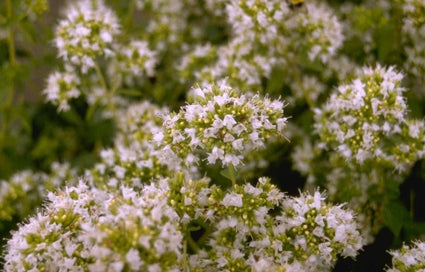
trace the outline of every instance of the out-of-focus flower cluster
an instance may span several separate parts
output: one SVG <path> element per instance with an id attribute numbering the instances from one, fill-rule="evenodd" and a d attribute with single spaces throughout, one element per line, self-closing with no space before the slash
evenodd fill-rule
<path id="1" fill-rule="evenodd" d="M 424 40 L 425 34 L 425 2 L 418 0 L 404 0 L 402 5 L 403 13 L 403 24 L 402 28 L 403 32 L 403 39 L 406 45 L 407 60 L 404 67 L 406 70 L 412 73 L 417 77 L 421 77 L 425 71 L 425 44 Z"/>
<path id="2" fill-rule="evenodd" d="M 34 208 L 41 204 L 42 200 L 47 194 L 48 191 L 54 191 L 59 187 L 64 185 L 76 176 L 77 171 L 69 166 L 67 163 L 61 164 L 56 162 L 52 164 L 50 173 L 36 172 L 29 170 L 24 170 L 15 174 L 6 181 L 0 181 L 0 227 L 2 222 L 12 221 L 12 219 L 18 219 L 22 220 L 32 212 L 33 212 Z"/>
<path id="3" fill-rule="evenodd" d="M 122 87 L 129 88 L 146 78 L 154 76 L 157 63 L 157 53 L 151 50 L 147 41 L 133 39 L 129 42 L 123 42 L 117 39 L 122 33 L 120 23 L 114 11 L 105 5 L 103 0 L 80 0 L 69 4 L 64 13 L 66 18 L 60 21 L 56 31 L 55 44 L 58 50 L 58 54 L 64 61 L 64 69 L 53 73 L 49 76 L 46 87 L 43 92 L 47 100 L 58 106 L 58 111 L 69 111 L 69 101 L 82 95 L 86 96 L 87 102 L 92 105 L 109 105 L 110 115 L 114 113 L 116 105 L 122 104 L 122 101 L 117 100 L 117 90 Z M 100 64 L 106 62 L 107 66 L 103 68 Z"/>
<path id="4" fill-rule="evenodd" d="M 194 67 L 198 68 L 195 79 L 203 81 L 210 81 L 228 77 L 229 82 L 242 89 L 253 88 L 260 88 L 263 78 L 270 78 L 274 67 L 279 66 L 285 66 L 289 68 L 288 77 L 293 78 L 297 72 L 295 66 L 299 64 L 294 62 L 300 55 L 307 54 L 310 61 L 317 60 L 326 64 L 343 43 L 342 26 L 329 7 L 323 3 L 305 3 L 302 12 L 298 12 L 292 9 L 290 4 L 285 1 L 220 1 L 215 4 L 210 4 L 210 8 L 217 14 L 224 14 L 231 31 L 229 43 L 215 47 L 208 44 L 197 48 L 184 58 L 180 67 L 182 76 L 191 75 L 186 70 Z M 198 66 L 210 60 L 216 60 L 209 65 Z M 196 67 L 195 63 L 199 63 Z"/>

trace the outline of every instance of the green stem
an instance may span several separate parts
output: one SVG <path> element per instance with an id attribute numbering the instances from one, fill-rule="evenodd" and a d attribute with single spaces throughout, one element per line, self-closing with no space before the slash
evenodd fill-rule
<path id="1" fill-rule="evenodd" d="M 212 233 L 212 229 L 211 229 L 210 225 L 206 225 L 204 226 L 205 230 L 205 231 L 197 241 L 198 244 L 203 245 L 201 244 L 205 243 L 205 240 L 210 237 L 211 233 Z"/>
<path id="2" fill-rule="evenodd" d="M 184 272 L 188 272 L 189 271 L 188 262 L 187 245 L 187 241 L 184 241 L 183 248 L 183 264 Z"/>
<path id="3" fill-rule="evenodd" d="M 106 82 L 105 78 L 101 69 L 98 63 L 96 61 L 95 65 L 95 69 L 101 85 L 104 89 L 107 95 L 108 104 L 107 107 L 111 110 L 114 117 L 116 120 L 116 111 L 115 106 L 113 102 L 113 97 L 115 93 L 117 86 L 113 86 L 113 88 L 109 88 Z"/>
<path id="4" fill-rule="evenodd" d="M 232 182 L 232 186 L 235 187 L 236 184 L 235 171 L 233 164 L 229 163 L 228 165 L 229 175 Z"/>
<path id="5" fill-rule="evenodd" d="M 12 77 L 10 81 L 10 91 L 3 110 L 3 118 L 1 127 L 0 132 L 0 153 L 3 148 L 7 129 L 10 117 L 10 111 L 15 93 L 15 89 L 14 82 L 15 76 L 14 76 L 16 65 L 16 61 L 15 42 L 13 25 L 11 22 L 13 17 L 12 0 L 7 0 L 6 4 L 7 6 L 7 16 L 9 24 L 8 35 L 8 45 L 9 61 L 11 69 L 13 69 Z M 3 158 L 0 156 L 0 160 Z"/>
<path id="6" fill-rule="evenodd" d="M 410 214 L 412 218 L 413 219 L 414 219 L 415 211 L 415 206 L 414 208 L 415 200 L 415 191 L 413 190 L 410 191 L 410 197 L 409 195 L 410 201 Z"/>
<path id="7" fill-rule="evenodd" d="M 12 4 L 11 0 L 7 0 L 7 17 L 10 24 L 8 32 L 8 36 L 9 56 L 9 60 L 12 67 L 15 67 L 16 63 L 15 52 L 14 35 L 13 28 L 13 24 L 10 23 L 13 17 L 13 13 Z"/>
<path id="8" fill-rule="evenodd" d="M 295 79 L 299 86 L 302 86 L 302 79 L 299 73 L 299 71 L 297 67 L 297 65 L 293 59 L 287 56 L 286 59 L 286 60 L 290 67 L 290 72 L 292 72 L 292 75 L 294 79 Z M 312 109 L 315 107 L 313 102 L 306 91 L 304 90 L 303 89 L 303 94 L 306 101 L 310 109 Z"/>
<path id="9" fill-rule="evenodd" d="M 131 3 L 130 1 L 127 17 L 127 19 L 125 23 L 125 32 L 128 33 L 129 33 L 131 28 L 132 28 L 133 22 L 133 16 L 136 4 L 135 0 L 131 0 Z"/>
<path id="10" fill-rule="evenodd" d="M 105 90 L 105 91 L 110 92 L 108 91 L 108 87 L 107 85 L 104 77 L 100 67 L 96 61 L 95 66 L 96 73 L 99 79 L 100 83 Z"/>
<path id="11" fill-rule="evenodd" d="M 190 247 L 195 253 L 199 252 L 200 249 L 198 245 L 193 239 L 190 235 L 190 233 L 188 233 L 187 238 L 187 242 Z"/>

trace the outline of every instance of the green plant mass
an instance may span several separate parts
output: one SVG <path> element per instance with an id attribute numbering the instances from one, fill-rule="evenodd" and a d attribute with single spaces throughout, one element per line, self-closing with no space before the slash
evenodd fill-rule
<path id="1" fill-rule="evenodd" d="M 425 2 L 421 0 L 315 0 L 122 0 L 5 0 L 0 3 L 0 269 L 9 272 L 103 271 L 192 272 L 210 271 L 303 272 L 377 271 L 400 272 L 425 271 L 425 132 Z"/>

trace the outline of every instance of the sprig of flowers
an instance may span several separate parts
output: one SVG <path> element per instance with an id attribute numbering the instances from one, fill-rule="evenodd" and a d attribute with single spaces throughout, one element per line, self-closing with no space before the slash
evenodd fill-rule
<path id="1" fill-rule="evenodd" d="M 364 68 L 357 78 L 352 80 L 350 84 L 339 86 L 337 90 L 329 99 L 322 109 L 316 109 L 316 129 L 323 142 L 323 146 L 334 150 L 349 163 L 357 165 L 367 164 L 372 161 L 376 164 L 391 166 L 400 171 L 404 171 L 425 153 L 424 136 L 425 127 L 423 122 L 407 119 L 407 107 L 403 94 L 404 90 L 401 86 L 402 74 L 395 71 L 393 67 L 385 68 L 378 65 L 376 68 Z"/>
<path id="2" fill-rule="evenodd" d="M 70 109 L 69 103 L 68 102 L 70 99 L 79 97 L 81 93 L 79 88 L 80 80 L 76 73 L 70 69 L 70 71 L 61 72 L 57 71 L 50 74 L 47 80 L 47 85 L 43 92 L 46 97 L 46 101 L 50 101 L 51 102 L 58 107 L 58 111 L 66 111 Z"/>
<path id="3" fill-rule="evenodd" d="M 392 256 L 392 267 L 385 270 L 388 272 L 402 272 L 413 271 L 417 272 L 425 270 L 425 243 L 422 241 L 417 241 L 410 245 L 403 245 L 401 249 L 397 250 L 389 251 Z"/>
<path id="4" fill-rule="evenodd" d="M 191 257 L 191 264 L 200 271 L 217 268 L 221 271 L 244 271 L 248 270 L 259 271 L 279 270 L 288 271 L 308 271 L 329 270 L 336 261 L 339 254 L 353 257 L 362 246 L 363 241 L 358 231 L 352 212 L 342 208 L 342 206 L 332 206 L 325 203 L 322 195 L 317 192 L 313 195 L 304 194 L 299 197 L 286 197 L 266 178 L 260 178 L 256 186 L 248 184 L 233 187 L 230 191 L 224 192 L 218 188 L 213 188 L 209 198 L 210 206 L 215 207 L 215 212 L 212 218 L 214 228 L 207 243 L 208 247 Z M 278 214 L 271 216 L 272 210 Z"/>
<path id="5" fill-rule="evenodd" d="M 31 270 L 62 271 L 121 271 L 125 269 L 129 271 L 178 271 L 178 264 L 181 257 L 182 236 L 178 228 L 177 214 L 167 203 L 166 192 L 154 186 L 147 186 L 139 193 L 128 187 L 121 187 L 117 193 L 110 193 L 95 188 L 91 188 L 81 182 L 76 187 L 69 187 L 55 194 L 49 194 L 49 202 L 44 210 L 33 217 L 17 231 L 13 233 L 13 237 L 8 242 L 5 267 L 6 271 L 27 271 Z"/>
<path id="6" fill-rule="evenodd" d="M 135 103 L 119 111 L 119 121 L 117 124 L 117 134 L 114 141 L 114 147 L 101 150 L 100 154 L 101 161 L 92 168 L 86 171 L 85 176 L 91 182 L 99 186 L 105 186 L 105 176 L 108 182 L 107 186 L 111 188 L 118 188 L 124 184 L 136 188 L 140 188 L 142 184 L 148 182 L 153 178 L 157 179 L 161 177 L 172 176 L 175 171 L 183 171 L 182 166 L 176 161 L 163 159 L 163 154 L 160 148 L 154 144 L 153 139 L 158 132 L 162 130 L 162 120 L 160 116 L 165 115 L 169 113 L 168 109 L 159 107 L 146 101 L 141 103 Z"/>
<path id="7" fill-rule="evenodd" d="M 242 94 L 237 90 L 227 85 L 226 81 L 222 81 L 217 84 L 209 84 L 193 88 L 190 104 L 183 106 L 179 112 L 164 116 L 164 132 L 154 138 L 159 144 L 164 146 L 163 149 L 174 154 L 173 158 L 178 157 L 182 158 L 185 164 L 189 166 L 198 161 L 196 154 L 201 153 L 206 157 L 208 164 L 214 164 L 218 161 L 221 165 L 226 166 L 230 164 L 236 167 L 242 165 L 244 155 L 251 150 L 264 148 L 268 139 L 281 133 L 285 126 L 287 118 L 283 116 L 283 102 L 266 98 L 262 98 L 258 95 Z"/>
<path id="8" fill-rule="evenodd" d="M 96 67 L 96 58 L 100 56 L 111 56 L 113 53 L 112 47 L 114 36 L 120 33 L 120 28 L 117 17 L 112 10 L 105 6 L 103 0 L 98 0 L 94 1 L 88 0 L 80 0 L 74 3 L 71 3 L 65 12 L 67 19 L 61 20 L 56 30 L 55 44 L 59 51 L 59 56 L 70 63 L 80 68 L 83 73 L 87 73 L 89 69 Z"/>

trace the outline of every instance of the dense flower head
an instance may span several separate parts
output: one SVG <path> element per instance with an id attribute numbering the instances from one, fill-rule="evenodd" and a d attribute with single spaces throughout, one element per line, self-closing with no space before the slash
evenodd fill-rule
<path id="1" fill-rule="evenodd" d="M 208 243 L 208 250 L 203 250 L 191 257 L 191 263 L 197 271 L 203 271 L 215 268 L 219 271 L 276 271 L 280 269 L 284 271 L 325 271 L 330 269 L 336 261 L 338 255 L 354 257 L 362 246 L 362 241 L 352 211 L 345 209 L 341 206 L 333 206 L 325 203 L 323 195 L 317 192 L 312 195 L 303 194 L 299 197 L 289 197 L 280 192 L 267 178 L 260 178 L 256 186 L 250 184 L 238 185 L 227 191 L 216 188 L 211 189 L 211 194 L 209 198 L 210 206 L 215 207 L 212 219 L 214 228 Z"/>
<path id="2" fill-rule="evenodd" d="M 289 245 L 283 246 L 280 250 L 291 252 L 291 258 L 295 262 L 305 262 L 303 264 L 305 271 L 316 271 L 320 269 L 326 270 L 332 267 L 336 261 L 339 254 L 345 257 L 354 257 L 363 245 L 362 239 L 352 211 L 344 209 L 342 205 L 334 206 L 326 203 L 323 195 L 316 191 L 313 195 L 303 194 L 299 197 L 295 198 L 288 198 L 283 202 L 282 215 L 277 217 L 278 224 L 273 228 L 273 235 L 279 240 L 283 242 L 286 240 Z"/>
<path id="3" fill-rule="evenodd" d="M 50 101 L 51 102 L 58 107 L 58 111 L 66 111 L 70 109 L 69 100 L 79 97 L 81 93 L 79 89 L 80 81 L 79 77 L 72 71 L 59 72 L 57 71 L 50 74 L 47 80 L 47 85 L 43 92 L 46 97 L 46 101 Z"/>
<path id="4" fill-rule="evenodd" d="M 87 73 L 88 69 L 94 67 L 96 62 L 96 58 L 100 56 L 109 56 L 113 54 L 112 47 L 114 37 L 119 33 L 119 25 L 118 20 L 114 12 L 104 5 L 103 0 L 79 0 L 70 4 L 65 11 L 66 19 L 61 20 L 56 30 L 55 44 L 59 51 L 59 56 L 80 68 L 83 73 Z"/>
<path id="5" fill-rule="evenodd" d="M 410 271 L 415 272 L 425 271 L 425 243 L 422 241 L 417 241 L 410 245 L 403 245 L 401 249 L 397 250 L 389 251 L 392 256 L 392 267 L 385 270 L 388 272 L 406 272 Z"/>
<path id="6" fill-rule="evenodd" d="M 267 140 L 272 137 L 281 133 L 286 124 L 287 119 L 283 115 L 283 102 L 256 95 L 242 94 L 237 90 L 227 85 L 226 81 L 222 81 L 217 84 L 209 84 L 193 88 L 189 104 L 185 106 L 177 113 L 164 116 L 164 131 L 162 135 L 157 135 L 156 140 L 164 146 L 164 150 L 173 152 L 175 157 L 182 157 L 187 165 L 195 162 L 199 159 L 193 155 L 200 152 L 207 155 L 207 162 L 214 165 L 217 161 L 223 165 L 240 166 L 243 162 L 244 154 L 252 150 L 264 148 Z"/>
<path id="7" fill-rule="evenodd" d="M 217 187 L 211 188 L 208 199 L 209 217 L 210 226 L 212 226 L 211 235 L 206 242 L 206 246 L 212 250 L 203 250 L 191 257 L 191 266 L 197 271 L 208 271 L 212 269 L 216 269 L 216 271 L 246 271 L 252 269 L 255 271 L 263 271 L 256 268 L 253 263 L 254 259 L 254 255 L 256 251 L 261 252 L 268 239 L 268 229 L 274 221 L 268 212 L 278 207 L 284 196 L 268 178 L 260 178 L 255 186 L 249 184 L 237 185 L 228 190 L 223 190 Z M 265 259 L 273 264 L 274 260 L 267 256 L 263 254 L 256 256 L 259 259 Z"/>
<path id="8" fill-rule="evenodd" d="M 34 269 L 49 271 L 124 271 L 178 271 L 177 266 L 181 256 L 182 237 L 177 224 L 177 215 L 167 203 L 164 190 L 152 185 L 146 185 L 139 194 L 129 187 L 121 187 L 119 191 L 112 194 L 86 185 L 81 182 L 76 187 L 68 187 L 54 194 L 49 194 L 49 200 L 44 211 L 37 214 L 19 228 L 8 243 L 5 259 L 5 267 L 7 271 L 27 271 Z"/>
<path id="9" fill-rule="evenodd" d="M 423 156 L 424 150 L 424 135 L 425 127 L 423 122 L 408 119 L 406 102 L 403 96 L 404 88 L 401 87 L 402 74 L 395 71 L 393 67 L 385 68 L 378 66 L 374 68 L 364 68 L 361 74 L 348 84 L 339 86 L 337 92 L 333 93 L 322 109 L 316 109 L 316 127 L 324 146 L 334 150 L 349 162 L 361 165 L 372 160 L 397 169 L 401 171 L 404 170 L 419 158 Z"/>

